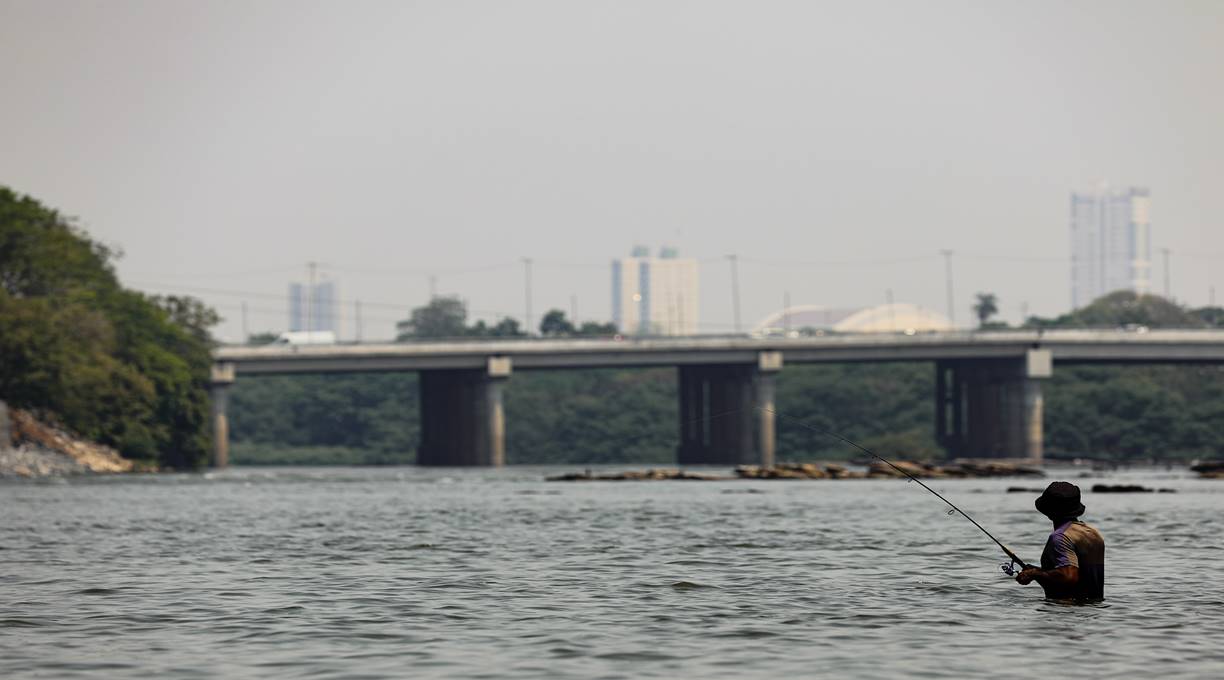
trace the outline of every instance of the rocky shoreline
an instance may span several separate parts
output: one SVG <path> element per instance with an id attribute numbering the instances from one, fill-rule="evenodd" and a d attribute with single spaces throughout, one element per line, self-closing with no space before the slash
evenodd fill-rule
<path id="1" fill-rule="evenodd" d="M 8 408 L 0 401 L 0 478 L 34 478 L 58 476 L 122 473 L 134 471 L 134 463 L 121 457 L 118 452 L 109 447 L 77 438 L 62 430 L 42 422 L 28 411 Z"/>
<path id="2" fill-rule="evenodd" d="M 908 475 L 918 478 L 966 478 L 1022 476 L 1031 477 L 1044 477 L 1044 472 L 1034 467 L 1002 461 L 961 461 L 940 465 L 899 460 L 894 467 L 881 462 L 871 463 L 865 471 L 851 470 L 840 464 L 780 463 L 772 467 L 750 466 L 738 466 L 733 476 L 691 472 L 679 469 L 665 468 L 598 474 L 593 474 L 590 470 L 547 477 L 545 481 L 651 481 L 670 480 L 715 481 L 739 479 L 759 479 L 820 480 L 904 478 Z"/>

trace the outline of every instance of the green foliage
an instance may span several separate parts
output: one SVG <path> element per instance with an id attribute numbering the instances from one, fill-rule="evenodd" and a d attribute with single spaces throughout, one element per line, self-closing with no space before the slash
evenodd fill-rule
<path id="1" fill-rule="evenodd" d="M 1207 325 L 1203 317 L 1159 296 L 1138 294 L 1128 290 L 1119 290 L 1101 297 L 1086 306 L 1052 319 L 1032 317 L 1026 322 L 1026 326 L 1047 328 L 1070 327 L 1086 328 L 1101 327 L 1111 328 L 1124 327 L 1134 327 L 1201 328 Z"/>
<path id="2" fill-rule="evenodd" d="M 231 389 L 229 414 L 231 435 L 235 443 L 257 444 L 265 447 L 332 447 L 367 450 L 391 454 L 404 454 L 415 451 L 419 438 L 417 421 L 419 396 L 416 373 L 370 374 L 249 377 L 238 380 Z"/>
<path id="3" fill-rule="evenodd" d="M 345 466 L 368 465 L 403 465 L 415 463 L 415 456 L 407 452 L 390 452 L 378 450 L 323 446 L 292 447 L 241 442 L 235 442 L 231 449 L 231 463 L 239 465 L 268 466 Z"/>
<path id="4" fill-rule="evenodd" d="M 397 323 L 397 341 L 403 342 L 417 339 L 475 337 L 519 337 L 527 335 L 520 329 L 519 321 L 507 317 L 500 320 L 496 325 L 489 326 L 482 319 L 470 327 L 466 325 L 467 317 L 467 306 L 459 297 L 449 296 L 440 296 L 433 299 L 425 306 L 413 309 L 410 318 Z"/>
<path id="5" fill-rule="evenodd" d="M 979 321 L 979 328 L 986 328 L 991 317 L 998 313 L 997 298 L 993 293 L 976 293 L 976 302 L 972 308 Z"/>
<path id="6" fill-rule="evenodd" d="M 1046 450 L 1052 455 L 1079 455 L 1102 456 L 1122 460 L 1179 458 L 1224 455 L 1224 367 L 1216 366 L 1060 366 L 1044 388 Z M 1159 296 L 1118 291 L 1099 298 L 1087 306 L 1054 319 L 1031 318 L 1026 325 L 1047 328 L 1071 327 L 1140 328 L 1202 328 L 1214 325 L 1216 308 L 1189 310 Z"/>
<path id="7" fill-rule="evenodd" d="M 209 448 L 207 380 L 210 364 L 208 327 L 218 321 L 214 312 L 193 299 L 178 297 L 153 298 L 121 288 L 113 272 L 111 249 L 94 242 L 53 211 L 0 186 L 0 397 L 13 405 L 33 409 L 83 437 L 114 446 L 125 456 L 181 469 L 201 463 Z"/>
<path id="8" fill-rule="evenodd" d="M 398 336 L 396 340 L 402 341 L 419 338 L 452 338 L 466 335 L 467 306 L 456 296 L 440 296 L 434 298 L 425 306 L 414 309 L 409 319 L 397 323 Z"/>
<path id="9" fill-rule="evenodd" d="M 505 397 L 507 429 L 507 461 L 514 463 L 598 464 L 603 463 L 663 463 L 674 461 L 678 430 L 677 373 L 674 369 L 648 369 L 626 370 L 601 369 L 563 372 L 520 372 L 508 382 Z"/>
<path id="10" fill-rule="evenodd" d="M 263 332 L 250 335 L 247 339 L 246 344 L 249 346 L 261 346 L 271 344 L 275 342 L 279 336 L 277 333 L 271 332 Z"/>
<path id="11" fill-rule="evenodd" d="M 547 312 L 542 320 L 539 329 L 542 336 L 549 337 L 571 337 L 576 336 L 605 337 L 614 335 L 618 332 L 614 323 L 601 323 L 590 321 L 585 322 L 577 326 L 567 318 L 564 311 L 557 309 L 552 309 Z"/>
<path id="12" fill-rule="evenodd" d="M 778 376 L 776 403 L 779 411 L 791 416 L 777 421 L 778 457 L 790 460 L 833 459 L 861 456 L 861 452 L 831 436 L 801 426 L 789 418 L 794 418 L 821 430 L 835 433 L 869 447 L 868 442 L 889 444 L 904 458 L 924 458 L 932 456 L 935 450 L 932 397 L 933 368 L 926 364 L 897 363 L 891 364 L 788 365 Z M 905 439 L 876 439 L 891 433 L 904 433 Z"/>
<path id="13" fill-rule="evenodd" d="M 507 462 L 519 464 L 673 463 L 678 432 L 677 373 L 674 369 L 600 369 L 575 371 L 518 372 L 506 384 Z M 262 462 L 302 463 L 310 446 L 362 451 L 401 460 L 419 444 L 419 396 L 414 373 L 335 376 L 295 376 L 246 378 L 235 383 L 231 396 L 231 430 L 236 449 L 264 451 Z M 938 453 L 934 446 L 930 394 L 933 369 L 926 365 L 899 365 L 791 366 L 780 376 L 778 406 L 788 414 L 860 441 L 891 432 L 903 433 L 877 442 L 910 458 L 930 458 Z M 834 439 L 782 420 L 778 424 L 780 457 L 792 460 L 857 456 L 857 452 Z M 300 449 L 297 454 L 281 456 L 279 450 Z"/>
<path id="14" fill-rule="evenodd" d="M 539 328 L 541 335 L 548 337 L 569 336 L 574 334 L 576 330 L 573 324 L 567 319 L 564 311 L 557 309 L 552 309 L 547 312 L 542 319 Z"/>
<path id="15" fill-rule="evenodd" d="M 582 323 L 577 330 L 577 334 L 582 336 L 603 337 L 616 335 L 618 330 L 615 324 L 611 322 L 603 323 L 588 321 Z"/>
<path id="16" fill-rule="evenodd" d="M 527 334 L 520 329 L 520 325 L 518 321 L 508 317 L 500 319 L 494 326 L 487 326 L 483 320 L 479 321 L 465 331 L 464 335 L 475 337 L 494 337 L 498 338 L 513 337 L 525 337 Z"/>

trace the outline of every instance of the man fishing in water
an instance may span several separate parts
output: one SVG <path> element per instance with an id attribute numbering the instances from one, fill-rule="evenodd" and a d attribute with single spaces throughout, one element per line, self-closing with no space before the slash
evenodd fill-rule
<path id="1" fill-rule="evenodd" d="M 1086 510 L 1080 499 L 1080 489 L 1072 483 L 1056 481 L 1051 483 L 1035 502 L 1036 509 L 1052 521 L 1054 528 L 1047 541 L 1041 557 L 1041 568 L 1031 567 L 1025 568 L 1016 575 L 1017 582 L 1024 585 L 1036 580 L 1043 588 L 1047 598 L 1081 601 L 1098 601 L 1104 599 L 1104 539 L 1097 529 L 1078 520 Z"/>

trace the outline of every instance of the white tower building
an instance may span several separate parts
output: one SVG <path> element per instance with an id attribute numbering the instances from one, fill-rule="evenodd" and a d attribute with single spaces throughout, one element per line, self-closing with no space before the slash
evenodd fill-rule
<path id="1" fill-rule="evenodd" d="M 1072 193 L 1070 218 L 1072 248 L 1071 293 L 1073 309 L 1084 306 L 1101 296 L 1117 290 L 1132 290 L 1140 294 L 1149 292 L 1151 284 L 1150 195 L 1148 189 L 1136 187 L 1113 190 L 1103 183 L 1094 193 Z"/>
<path id="2" fill-rule="evenodd" d="M 698 264 L 696 260 L 678 258 L 675 248 L 663 248 L 657 257 L 651 257 L 645 247 L 639 246 L 634 248 L 630 257 L 614 260 L 612 264 L 612 299 L 613 321 L 621 333 L 641 335 L 693 335 L 697 333 L 699 322 L 699 283 Z"/>

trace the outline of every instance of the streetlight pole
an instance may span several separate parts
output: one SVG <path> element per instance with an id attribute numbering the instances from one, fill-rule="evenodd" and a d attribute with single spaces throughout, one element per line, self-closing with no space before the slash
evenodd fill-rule
<path id="1" fill-rule="evenodd" d="M 312 334 L 315 329 L 315 290 L 317 274 L 317 262 L 312 261 L 307 263 L 308 273 L 307 308 L 307 332 Z M 310 335 L 306 337 L 314 337 Z"/>
<path id="2" fill-rule="evenodd" d="M 1169 259 L 1171 253 L 1170 249 L 1166 247 L 1161 249 L 1163 257 L 1163 270 L 1164 292 L 1164 297 L 1169 300 L 1172 300 L 1171 293 L 1171 281 Z"/>
<path id="3" fill-rule="evenodd" d="M 954 251 L 948 249 L 944 249 L 940 251 L 945 260 L 945 268 L 946 290 L 948 317 L 951 324 L 955 327 L 954 296 L 952 266 L 952 256 Z"/>
<path id="4" fill-rule="evenodd" d="M 738 270 L 738 258 L 736 254 L 726 255 L 730 263 L 732 283 L 732 298 L 734 321 L 734 327 L 737 334 L 741 332 L 740 297 Z"/>
<path id="5" fill-rule="evenodd" d="M 530 336 L 532 332 L 532 259 L 528 257 L 523 257 L 522 261 L 524 265 L 525 287 L 525 333 Z"/>

